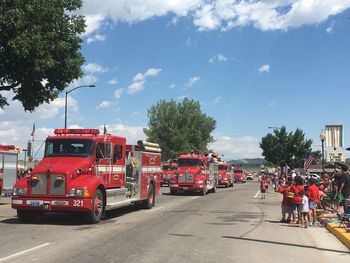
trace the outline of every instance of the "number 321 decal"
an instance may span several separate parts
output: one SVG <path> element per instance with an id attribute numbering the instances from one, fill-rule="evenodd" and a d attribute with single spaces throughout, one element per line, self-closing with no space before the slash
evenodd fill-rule
<path id="1" fill-rule="evenodd" d="M 83 205 L 83 200 L 73 200 L 73 206 L 78 207 L 82 207 Z"/>

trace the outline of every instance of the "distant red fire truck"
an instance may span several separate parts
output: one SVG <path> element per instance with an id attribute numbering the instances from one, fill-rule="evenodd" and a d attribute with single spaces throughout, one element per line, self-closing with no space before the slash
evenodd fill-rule
<path id="1" fill-rule="evenodd" d="M 246 183 L 246 176 L 245 176 L 243 168 L 239 167 L 234 167 L 234 180 L 235 184 L 237 182 Z"/>
<path id="2" fill-rule="evenodd" d="M 14 145 L 0 145 L 0 196 L 3 192 L 6 194 L 11 194 L 12 190 L 13 187 L 16 181 L 17 176 L 18 164 L 18 154 L 19 154 L 21 150 L 17 147 Z"/>
<path id="3" fill-rule="evenodd" d="M 234 180 L 233 176 L 232 165 L 226 162 L 219 162 L 218 165 L 218 175 L 219 173 L 218 183 L 220 186 L 224 186 L 227 188 L 231 186 L 233 187 Z"/>
<path id="4" fill-rule="evenodd" d="M 155 196 L 160 193 L 161 151 L 157 144 L 141 141 L 136 145 L 128 145 L 123 137 L 108 135 L 99 135 L 99 129 L 56 129 L 53 136 L 49 136 L 46 140 L 44 158 L 32 171 L 30 176 L 18 180 L 13 190 L 12 207 L 17 210 L 17 214 L 20 220 L 25 221 L 32 220 L 46 212 L 67 211 L 76 211 L 85 213 L 89 223 L 95 223 L 99 222 L 105 211 L 133 204 L 142 204 L 146 208 L 152 208 L 155 203 Z"/>
<path id="5" fill-rule="evenodd" d="M 206 195 L 210 191 L 215 193 L 218 183 L 218 167 L 217 163 L 213 162 L 209 162 L 208 157 L 203 155 L 194 155 L 190 154 L 188 155 L 180 155 L 178 158 L 178 175 L 170 180 L 170 193 L 175 194 L 178 192 L 188 191 L 191 192 L 199 192 L 203 195 Z"/>
<path id="6" fill-rule="evenodd" d="M 161 178 L 161 186 L 166 185 L 170 186 L 169 185 L 170 180 L 176 176 L 178 171 L 178 165 L 176 162 L 172 162 L 170 161 L 165 163 L 164 162 L 163 166 Z"/>

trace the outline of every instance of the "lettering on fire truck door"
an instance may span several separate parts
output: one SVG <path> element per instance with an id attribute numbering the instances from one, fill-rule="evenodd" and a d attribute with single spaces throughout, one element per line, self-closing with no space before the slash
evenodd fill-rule
<path id="1" fill-rule="evenodd" d="M 125 158 L 123 154 L 123 146 L 121 145 L 116 144 L 115 146 L 114 144 L 113 157 L 113 161 L 112 159 L 113 165 L 113 170 L 111 178 L 111 182 L 110 182 L 112 187 L 120 187 L 125 186 Z"/>

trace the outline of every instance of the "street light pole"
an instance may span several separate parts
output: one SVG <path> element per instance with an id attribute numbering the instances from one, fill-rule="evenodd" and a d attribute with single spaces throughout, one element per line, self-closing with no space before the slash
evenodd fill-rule
<path id="1" fill-rule="evenodd" d="M 77 89 L 85 87 L 95 87 L 95 85 L 81 85 L 83 86 L 79 86 L 74 88 L 70 90 L 65 92 L 65 123 L 64 127 L 66 130 L 67 126 L 67 95 L 71 92 Z"/>
<path id="2" fill-rule="evenodd" d="M 325 162 L 324 157 L 324 143 L 326 136 L 325 132 L 324 131 L 323 129 L 320 134 L 320 138 L 322 145 L 322 174 L 323 178 L 325 175 L 325 171 L 324 162 Z"/>

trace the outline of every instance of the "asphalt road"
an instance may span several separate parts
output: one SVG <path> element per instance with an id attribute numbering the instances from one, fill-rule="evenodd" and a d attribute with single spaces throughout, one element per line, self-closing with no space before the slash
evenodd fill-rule
<path id="1" fill-rule="evenodd" d="M 132 262 L 279 262 L 334 262 L 341 263 L 350 262 L 350 251 L 344 246 L 324 228 L 314 228 L 304 229 L 279 223 L 281 196 L 277 193 L 269 193 L 266 200 L 255 198 L 258 188 L 257 182 L 249 182 L 245 184 L 235 184 L 235 188 L 221 189 L 216 193 L 205 196 L 193 195 L 181 195 L 171 196 L 167 187 L 162 187 L 163 195 L 156 198 L 156 207 L 150 210 L 144 210 L 132 207 L 117 210 L 107 215 L 107 219 L 96 225 L 86 225 L 78 214 L 53 214 L 42 218 L 33 224 L 23 224 L 19 222 L 9 205 L 0 205 L 0 262 Z"/>

